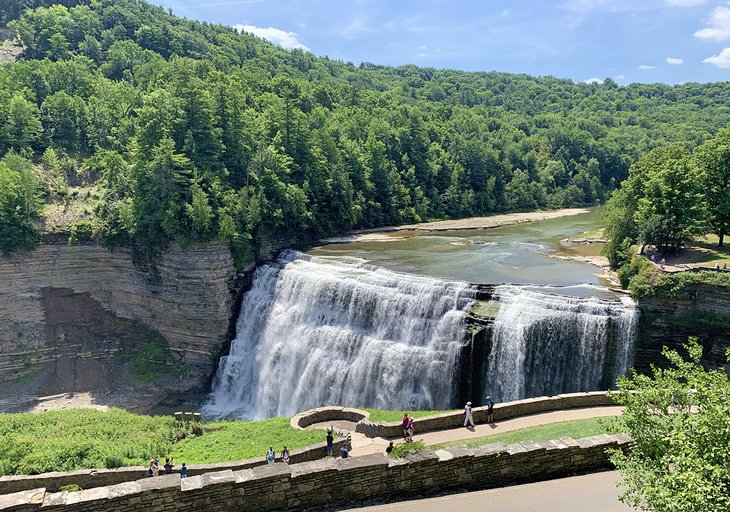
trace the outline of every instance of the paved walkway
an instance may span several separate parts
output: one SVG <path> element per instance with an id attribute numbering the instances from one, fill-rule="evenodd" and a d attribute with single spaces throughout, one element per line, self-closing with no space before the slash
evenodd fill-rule
<path id="1" fill-rule="evenodd" d="M 623 408 L 616 406 L 580 408 L 548 412 L 502 420 L 492 424 L 478 424 L 473 428 L 457 428 L 423 433 L 414 435 L 414 440 L 421 440 L 428 446 L 442 443 L 483 437 L 530 427 L 580 419 L 617 416 L 622 413 Z M 402 438 L 369 438 L 362 434 L 352 432 L 352 456 L 356 457 L 385 451 L 390 439 L 398 443 Z"/>
<path id="2" fill-rule="evenodd" d="M 528 484 L 474 492 L 454 494 L 433 498 L 414 500 L 349 510 L 356 510 L 362 512 L 495 512 L 585 512 L 590 510 L 598 512 L 639 512 L 618 501 L 619 491 L 615 484 L 619 476 L 617 472 L 611 471 Z"/>

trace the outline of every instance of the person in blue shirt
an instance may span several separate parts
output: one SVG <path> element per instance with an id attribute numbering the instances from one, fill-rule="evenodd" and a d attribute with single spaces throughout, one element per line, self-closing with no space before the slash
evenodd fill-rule
<path id="1" fill-rule="evenodd" d="M 347 458 L 349 457 L 349 453 L 348 449 L 346 445 L 343 445 L 340 450 L 340 454 L 342 459 Z"/>
<path id="2" fill-rule="evenodd" d="M 494 404 L 495 404 L 491 397 L 492 396 L 487 395 L 485 398 L 485 404 L 487 407 L 486 422 L 490 424 L 494 423 L 493 412 Z"/>
<path id="3" fill-rule="evenodd" d="M 187 476 L 187 470 L 186 463 L 183 463 L 181 468 L 180 475 L 181 473 L 181 478 L 186 478 Z"/>
<path id="4" fill-rule="evenodd" d="M 270 447 L 266 455 L 266 460 L 268 464 L 273 464 L 275 461 L 275 453 L 272 445 Z"/>

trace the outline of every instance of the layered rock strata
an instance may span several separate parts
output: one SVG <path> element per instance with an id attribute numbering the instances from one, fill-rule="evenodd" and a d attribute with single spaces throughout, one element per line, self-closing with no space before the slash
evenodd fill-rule
<path id="1" fill-rule="evenodd" d="M 151 336 L 164 339 L 172 357 L 158 363 L 178 365 L 168 374 L 177 376 L 160 384 L 167 389 L 182 391 L 202 388 L 206 385 L 228 336 L 230 319 L 235 316 L 234 307 L 245 283 L 237 274 L 228 247 L 216 245 L 169 250 L 153 265 L 139 263 L 130 250 L 120 249 L 112 252 L 94 245 L 73 246 L 46 244 L 31 252 L 0 258 L 0 395 L 17 394 L 19 390 L 29 394 L 92 391 L 130 383 L 119 369 L 148 344 Z"/>

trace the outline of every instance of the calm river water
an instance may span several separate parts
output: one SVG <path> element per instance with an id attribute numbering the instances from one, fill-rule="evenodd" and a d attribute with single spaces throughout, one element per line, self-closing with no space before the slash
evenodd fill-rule
<path id="1" fill-rule="evenodd" d="M 562 288 L 555 293 L 583 296 L 614 296 L 595 287 L 603 288 L 609 283 L 600 277 L 601 269 L 591 264 L 579 261 L 561 259 L 554 257 L 576 255 L 591 256 L 600 254 L 601 245 L 583 245 L 561 244 L 561 240 L 601 227 L 602 208 L 596 208 L 588 213 L 485 230 L 468 230 L 433 232 L 419 232 L 405 231 L 382 234 L 386 240 L 342 243 L 322 245 L 309 251 L 312 255 L 359 258 L 378 266 L 397 271 L 477 283 L 499 283 L 532 284 L 544 290 L 554 286 Z"/>

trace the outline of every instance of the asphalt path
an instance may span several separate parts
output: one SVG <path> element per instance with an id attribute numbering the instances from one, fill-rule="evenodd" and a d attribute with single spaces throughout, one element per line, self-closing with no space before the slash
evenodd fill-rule
<path id="1" fill-rule="evenodd" d="M 620 475 L 615 471 L 610 471 L 522 485 L 472 492 L 453 494 L 431 498 L 407 501 L 367 507 L 341 510 L 356 510 L 361 512 L 487 512 L 640 512 L 621 503 L 618 499 L 620 493 L 615 484 Z"/>

